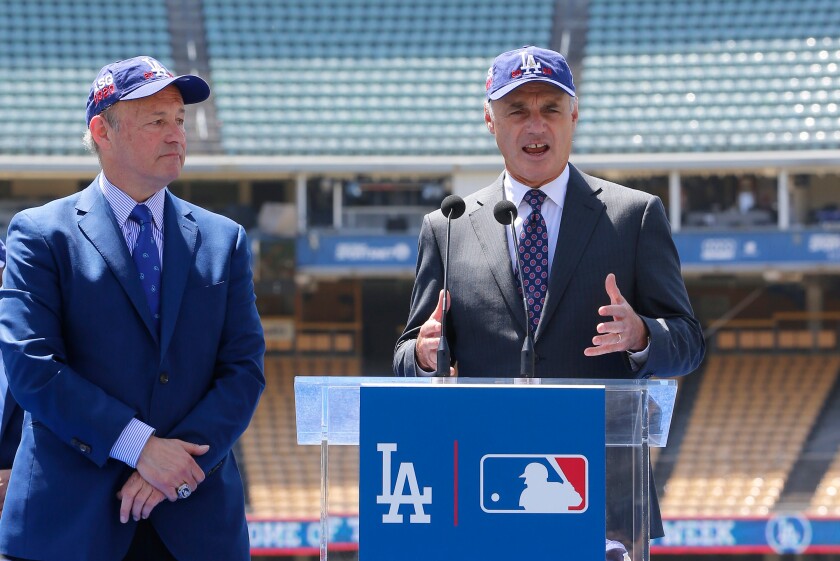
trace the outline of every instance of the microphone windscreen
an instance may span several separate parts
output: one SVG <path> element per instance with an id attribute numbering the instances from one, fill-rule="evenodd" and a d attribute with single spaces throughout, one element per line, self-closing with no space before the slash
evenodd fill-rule
<path id="1" fill-rule="evenodd" d="M 500 200 L 494 207 L 493 213 L 496 221 L 503 225 L 509 225 L 517 217 L 518 213 L 516 206 L 514 203 L 508 200 Z"/>
<path id="2" fill-rule="evenodd" d="M 444 216 L 455 220 L 464 214 L 466 206 L 464 201 L 460 196 L 454 195 L 448 195 L 443 201 L 441 205 L 441 210 Z"/>

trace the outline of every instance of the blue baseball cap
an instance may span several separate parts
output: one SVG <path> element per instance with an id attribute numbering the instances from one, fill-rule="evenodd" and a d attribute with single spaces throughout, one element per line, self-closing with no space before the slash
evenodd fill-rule
<path id="1" fill-rule="evenodd" d="M 560 54 L 554 51 L 533 46 L 525 46 L 521 48 L 503 53 L 496 57 L 488 72 L 486 86 L 487 100 L 497 100 L 525 83 L 537 81 L 549 83 L 563 90 L 575 98 L 575 88 L 571 71 L 564 57 Z"/>
<path id="2" fill-rule="evenodd" d="M 153 95 L 171 84 L 176 85 L 181 93 L 184 104 L 200 103 L 210 96 L 210 88 L 206 81 L 195 75 L 176 76 L 168 70 L 157 60 L 148 56 L 139 56 L 130 59 L 118 61 L 103 67 L 92 84 L 87 103 L 86 117 L 88 126 L 94 117 L 118 101 L 137 99 Z"/>

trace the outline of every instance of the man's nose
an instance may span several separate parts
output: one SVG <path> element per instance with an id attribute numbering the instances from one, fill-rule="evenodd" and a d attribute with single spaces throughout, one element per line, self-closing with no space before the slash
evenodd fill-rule
<path id="1" fill-rule="evenodd" d="M 184 143 L 186 140 L 186 135 L 184 127 L 175 123 L 173 123 L 167 126 L 166 135 L 166 142 L 175 142 Z"/>
<path id="2" fill-rule="evenodd" d="M 543 132 L 546 128 L 547 122 L 543 115 L 539 113 L 531 115 L 527 121 L 526 128 L 528 132 L 536 133 Z"/>

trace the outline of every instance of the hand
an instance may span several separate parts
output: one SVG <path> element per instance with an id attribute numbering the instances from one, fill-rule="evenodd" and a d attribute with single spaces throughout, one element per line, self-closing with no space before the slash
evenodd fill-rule
<path id="1" fill-rule="evenodd" d="M 5 499 L 8 488 L 9 481 L 11 473 L 11 469 L 4 469 L 0 471 L 0 516 L 2 516 L 2 512 Z"/>
<path id="2" fill-rule="evenodd" d="M 135 470 L 117 494 L 117 499 L 121 501 L 120 516 L 121 523 L 127 523 L 129 514 L 131 514 L 134 521 L 138 521 L 142 518 L 147 519 L 153 509 L 167 497 L 141 477 L 139 473 Z"/>
<path id="3" fill-rule="evenodd" d="M 204 473 L 192 457 L 205 454 L 209 449 L 209 445 L 199 445 L 175 439 L 165 439 L 151 436 L 146 443 L 137 462 L 137 470 L 143 479 L 165 495 L 168 500 L 173 501 L 178 499 L 177 488 L 185 482 L 188 486 L 194 492 L 205 477 Z"/>
<path id="4" fill-rule="evenodd" d="M 443 312 L 443 289 L 439 294 L 439 299 L 436 307 L 434 311 L 427 321 L 421 327 L 415 345 L 415 358 L 417 365 L 425 371 L 430 372 L 436 371 L 437 367 L 437 350 L 439 345 L 441 332 L 441 320 Z M 447 311 L 451 304 L 451 294 L 447 299 Z M 454 369 L 450 367 L 450 375 L 454 375 Z"/>
<path id="5" fill-rule="evenodd" d="M 584 349 L 585 356 L 597 356 L 610 353 L 631 350 L 637 351 L 642 350 L 647 346 L 648 332 L 645 324 L 623 297 L 617 286 L 615 275 L 611 273 L 607 275 L 605 283 L 606 291 L 610 298 L 610 305 L 600 307 L 598 313 L 602 316 L 612 316 L 612 321 L 600 323 L 596 326 L 597 333 L 604 334 L 593 337 L 592 341 L 595 346 Z"/>

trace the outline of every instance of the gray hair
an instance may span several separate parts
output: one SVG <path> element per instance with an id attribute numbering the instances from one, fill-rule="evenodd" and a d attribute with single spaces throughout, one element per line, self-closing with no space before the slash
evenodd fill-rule
<path id="1" fill-rule="evenodd" d="M 108 107 L 99 113 L 108 123 L 113 129 L 118 130 L 120 124 L 117 112 L 114 108 L 117 104 L 115 104 Z M 89 128 L 88 127 L 83 136 L 82 141 L 85 148 L 91 153 L 99 157 L 99 148 L 93 138 Z"/>

